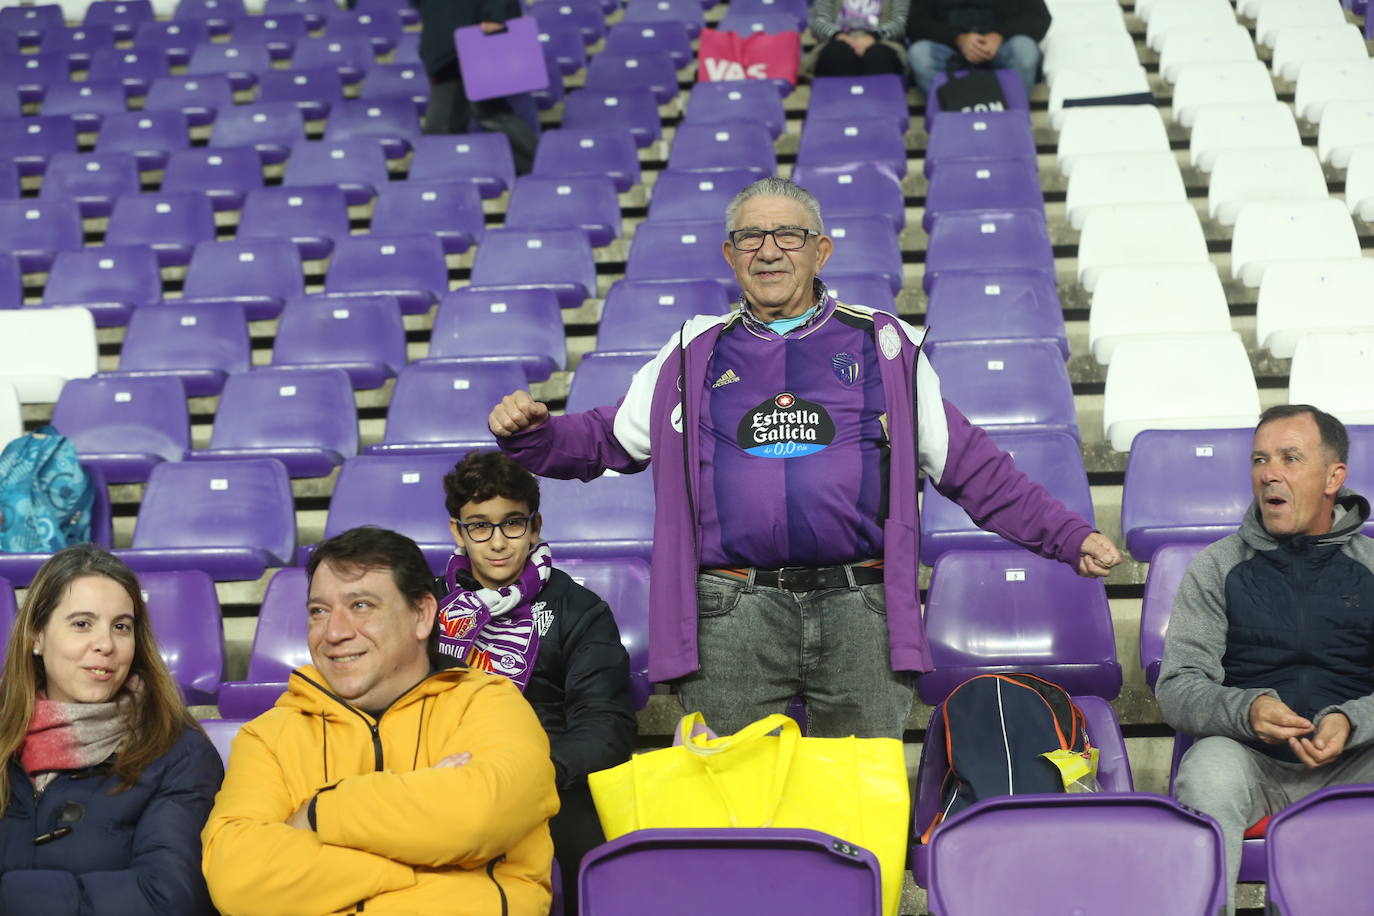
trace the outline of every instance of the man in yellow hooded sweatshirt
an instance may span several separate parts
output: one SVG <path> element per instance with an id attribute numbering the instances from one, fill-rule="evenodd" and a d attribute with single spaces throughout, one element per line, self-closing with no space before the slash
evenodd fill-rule
<path id="1" fill-rule="evenodd" d="M 313 664 L 293 671 L 287 691 L 269 711 L 243 726 L 233 743 L 227 774 L 202 836 L 203 866 L 214 902 L 224 916 L 310 916 L 314 914 L 456 914 L 460 916 L 545 916 L 549 907 L 552 846 L 546 821 L 559 809 L 548 741 L 533 710 L 509 679 L 457 666 L 432 651 L 437 610 L 429 568 L 414 541 L 382 528 L 356 528 L 321 543 L 309 561 L 308 642 Z"/>

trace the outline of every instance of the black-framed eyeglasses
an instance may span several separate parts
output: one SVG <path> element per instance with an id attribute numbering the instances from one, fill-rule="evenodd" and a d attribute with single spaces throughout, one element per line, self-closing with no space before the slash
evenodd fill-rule
<path id="1" fill-rule="evenodd" d="M 777 247 L 783 250 L 797 250 L 804 247 L 809 236 L 820 236 L 819 232 L 799 227 L 782 227 L 772 230 L 767 230 L 748 228 L 735 230 L 729 233 L 729 239 L 733 247 L 739 251 L 752 252 L 762 248 L 768 236 L 772 236 Z"/>
<path id="2" fill-rule="evenodd" d="M 455 525 L 463 529 L 468 539 L 477 543 L 485 542 L 491 539 L 496 528 L 499 527 L 504 537 L 510 539 L 519 538 L 525 534 L 534 517 L 533 513 L 529 516 L 507 518 L 498 523 L 493 523 L 482 521 L 467 523 L 454 520 Z"/>

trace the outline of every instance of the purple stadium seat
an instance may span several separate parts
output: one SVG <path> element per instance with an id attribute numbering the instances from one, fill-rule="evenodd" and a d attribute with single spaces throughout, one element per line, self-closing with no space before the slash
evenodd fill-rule
<path id="1" fill-rule="evenodd" d="M 139 578 L 155 637 L 164 660 L 187 705 L 213 705 L 216 701 L 224 669 L 224 647 L 221 612 L 213 578 L 201 570 L 145 571 Z"/>
<path id="2" fill-rule="evenodd" d="M 46 272 L 58 252 L 80 250 L 83 246 L 81 220 L 77 202 L 69 200 L 49 200 L 16 199 L 0 201 L 0 251 L 10 252 L 18 258 L 22 273 Z"/>
<path id="3" fill-rule="evenodd" d="M 603 560 L 577 559 L 560 560 L 557 566 L 579 584 L 587 588 L 607 602 L 619 628 L 621 640 L 630 657 L 630 688 L 637 710 L 645 707 L 652 690 L 647 671 L 648 655 L 648 593 L 649 569 L 645 561 L 629 558 L 611 558 Z"/>
<path id="4" fill-rule="evenodd" d="M 673 56 L 673 66 L 680 70 L 696 59 L 686 27 L 682 22 L 618 22 L 606 30 L 606 46 L 601 53 L 631 56 L 664 50 Z"/>
<path id="5" fill-rule="evenodd" d="M 655 24 L 667 21 L 681 22 L 686 26 L 689 37 L 697 38 L 705 23 L 704 11 L 700 0 L 628 0 L 624 9 L 623 22 L 640 24 L 649 23 Z"/>
<path id="6" fill-rule="evenodd" d="M 1016 71 L 1009 69 L 992 70 L 997 76 L 1008 110 L 1028 111 L 1030 107 L 1024 84 Z M 929 132 L 934 116 L 943 110 L 939 104 L 938 89 L 951 79 L 951 73 L 937 73 L 934 78 L 926 102 L 925 126 Z"/>
<path id="7" fill-rule="evenodd" d="M 49 30 L 60 29 L 66 26 L 61 6 L 57 4 L 41 4 L 30 6 L 21 6 L 14 4 L 0 10 L 0 26 L 14 31 L 29 42 L 33 42 Z"/>
<path id="8" fill-rule="evenodd" d="M 649 220 L 705 220 L 722 218 L 729 202 L 740 190 L 759 177 L 757 173 L 743 169 L 723 170 L 706 172 L 694 171 L 677 171 L 670 168 L 660 171 L 654 185 L 649 210 Z"/>
<path id="9" fill-rule="evenodd" d="M 143 111 L 106 115 L 96 142 L 96 152 L 131 152 L 136 156 L 141 170 L 155 170 L 164 168 L 172 152 L 189 149 L 189 130 L 187 117 L 182 111 L 165 110 L 161 111 Z"/>
<path id="10" fill-rule="evenodd" d="M 42 105 L 44 115 L 66 115 L 71 117 L 78 131 L 83 132 L 98 130 L 105 114 L 126 112 L 126 86 L 117 80 L 89 81 L 79 83 L 55 83 L 48 86 Z"/>
<path id="11" fill-rule="evenodd" d="M 1001 428 L 1033 428 L 1066 430 L 1078 439 L 1079 433 L 1072 391 L 1063 357 L 1056 345 L 1042 341 L 1014 341 L 1003 343 L 946 343 L 928 348 L 927 353 L 940 375 L 944 397 L 961 409 L 971 422 L 990 431 Z"/>
<path id="12" fill-rule="evenodd" d="M 95 494 L 91 520 L 92 528 L 92 542 L 107 549 L 113 542 L 112 518 L 108 488 L 103 476 L 98 468 L 85 468 Z M 0 579 L 6 580 L 16 588 L 26 588 L 41 566 L 51 557 L 52 553 L 0 553 Z"/>
<path id="13" fill-rule="evenodd" d="M 579 228 L 586 232 L 592 247 L 604 246 L 620 236 L 621 218 L 616 190 L 611 179 L 597 176 L 551 178 L 542 176 L 529 175 L 518 178 L 509 201 L 505 221 L 506 228 L 521 230 Z"/>
<path id="14" fill-rule="evenodd" d="M 773 35 L 799 31 L 795 17 L 787 12 L 735 12 L 732 4 L 727 13 L 715 24 L 717 31 L 737 33 L 744 36 L 760 33 Z"/>
<path id="15" fill-rule="evenodd" d="M 352 384 L 342 369 L 261 369 L 231 376 L 227 381 L 216 410 L 212 437 L 208 448 L 187 453 L 188 460 L 210 460 L 256 458 L 275 458 L 282 462 L 291 477 L 323 477 L 358 451 L 359 432 Z"/>
<path id="16" fill-rule="evenodd" d="M 245 17 L 235 23 L 232 36 L 233 43 L 239 47 L 264 46 L 273 61 L 289 59 L 297 41 L 306 37 L 309 30 L 304 13 L 283 13 L 277 14 Z"/>
<path id="17" fill-rule="evenodd" d="M 546 87 L 533 90 L 530 94 L 535 103 L 537 111 L 548 110 L 563 102 L 566 92 L 559 66 L 553 52 L 549 50 L 547 45 L 540 45 L 545 55 L 545 67 L 548 78 Z M 581 45 L 580 35 L 574 34 L 567 40 Z"/>
<path id="18" fill-rule="evenodd" d="M 1305 916 L 1360 908 L 1373 889 L 1370 872 L 1357 857 L 1359 850 L 1366 847 L 1369 836 L 1370 815 L 1374 807 L 1374 787 L 1367 785 L 1333 786 L 1298 801 L 1275 815 L 1267 830 L 1268 896 L 1274 911 L 1289 916 Z M 1336 883 L 1321 878 L 1338 869 L 1342 879 Z"/>
<path id="19" fill-rule="evenodd" d="M 161 276 L 156 253 L 146 245 L 110 245 L 59 252 L 53 262 L 44 291 L 43 304 L 47 306 L 81 305 L 91 311 L 98 327 L 125 326 L 133 310 L 160 302 L 162 297 Z"/>
<path id="20" fill-rule="evenodd" d="M 334 185 L 344 191 L 346 201 L 350 206 L 366 204 L 376 196 L 378 189 L 389 181 L 386 161 L 379 144 L 367 139 L 337 141 L 300 141 L 293 148 L 284 173 L 282 186 Z"/>
<path id="21" fill-rule="evenodd" d="M 246 18 L 247 14 L 243 0 L 179 0 L 173 15 L 174 20 L 192 20 L 205 22 L 212 33 L 223 34 L 230 31 L 238 20 Z"/>
<path id="22" fill-rule="evenodd" d="M 799 32 L 806 27 L 809 17 L 809 8 L 805 0 L 733 0 L 728 11 L 734 15 L 781 14 L 788 16 L 796 25 Z"/>
<path id="23" fill-rule="evenodd" d="M 842 302 L 848 304 L 862 305 L 896 314 L 895 298 L 887 279 L 869 274 L 840 273 L 825 271 L 822 278 L 833 295 Z"/>
<path id="24" fill-rule="evenodd" d="M 951 916 L 1002 911 L 1030 898 L 1044 902 L 1043 912 L 1110 912 L 1117 916 L 1144 916 L 1162 912 L 1218 913 L 1226 907 L 1222 830 L 1213 820 L 1170 799 L 1152 794 L 1083 794 L 992 798 L 974 805 L 936 833 L 930 850 L 930 909 Z M 1034 841 L 1046 833 L 1075 837 L 1076 855 L 1067 858 L 1055 844 Z"/>
<path id="25" fill-rule="evenodd" d="M 1116 656 L 1111 615 L 1102 581 L 1082 578 L 1069 566 L 1011 546 L 1002 549 L 954 550 L 943 552 L 934 565 L 925 611 L 925 624 L 935 670 L 922 675 L 916 684 L 922 701 L 935 706 L 958 685 L 976 674 L 1018 671 L 1034 674 L 1062 686 L 1071 693 L 1116 698 L 1123 678 Z"/>
<path id="26" fill-rule="evenodd" d="M 1068 433 L 1057 431 L 1016 432 L 1004 431 L 993 436 L 998 446 L 1012 455 L 1018 468 L 1075 512 L 1092 523 L 1094 519 L 1092 497 L 1078 442 Z M 942 554 L 950 550 L 1002 549 L 1008 545 L 998 534 L 978 528 L 962 508 L 939 493 L 928 476 L 923 485 L 923 499 L 920 517 L 920 561 L 932 566 Z"/>
<path id="27" fill-rule="evenodd" d="M 413 101 L 407 96 L 395 96 L 388 98 L 349 100 L 333 106 L 326 130 L 325 139 L 331 141 L 370 138 L 380 143 L 388 159 L 398 159 L 410 151 L 412 143 L 420 136 L 420 120 Z"/>
<path id="28" fill-rule="evenodd" d="M 114 31 L 109 25 L 92 25 L 56 29 L 45 32 L 42 38 L 41 46 L 43 51 L 64 53 L 75 69 L 87 69 L 94 50 L 113 47 L 115 42 Z M 49 85 L 49 95 L 55 86 Z M 45 104 L 49 98 L 45 94 Z"/>
<path id="29" fill-rule="evenodd" d="M 306 139 L 303 115 L 294 101 L 259 102 L 222 109 L 217 116 L 210 138 L 210 147 L 252 146 L 258 151 L 264 163 L 273 164 L 285 161 L 293 147 Z"/>
<path id="30" fill-rule="evenodd" d="M 996 213 L 954 213 L 946 215 L 933 228 L 926 253 L 924 286 L 927 291 L 944 271 L 978 271 L 994 265 L 1000 270 L 1034 270 L 1046 273 L 1053 280 L 1055 276 L 1054 259 L 1044 215 L 1020 211 L 1007 211 Z"/>
<path id="31" fill-rule="evenodd" d="M 329 15 L 339 8 L 333 0 L 266 0 L 263 6 L 263 15 L 278 15 L 288 13 L 299 13 L 305 16 L 309 30 L 313 31 L 323 27 Z"/>
<path id="32" fill-rule="evenodd" d="M 73 152 L 77 151 L 76 127 L 72 117 L 65 115 L 2 118 L 0 122 L 0 134 L 8 138 L 0 157 L 15 161 L 21 176 L 29 176 L 43 173 L 50 158 L 60 152 Z"/>
<path id="33" fill-rule="evenodd" d="M 424 113 L 430 91 L 429 79 L 422 66 L 412 63 L 377 64 L 369 69 L 363 85 L 360 97 L 365 100 L 378 98 L 409 97 L 416 104 L 417 112 Z"/>
<path id="34" fill-rule="evenodd" d="M 48 162 L 39 196 L 45 200 L 75 200 L 83 218 L 102 217 L 109 216 L 116 198 L 126 194 L 136 194 L 141 190 L 139 165 L 133 153 L 118 152 L 84 153 L 62 152 L 53 155 Z"/>
<path id="35" fill-rule="evenodd" d="M 573 129 L 616 127 L 628 127 L 640 148 L 647 146 L 660 137 L 661 130 L 658 106 L 652 91 L 646 87 L 628 87 L 610 92 L 587 89 L 581 89 L 568 94 L 565 104 L 562 126 Z"/>
<path id="36" fill-rule="evenodd" d="M 892 222 L 894 230 L 900 232 L 906 221 L 905 197 L 898 177 L 880 163 L 864 162 L 833 166 L 795 166 L 792 173 L 792 180 L 805 187 L 815 195 L 820 203 L 823 217 L 827 220 L 847 216 L 882 214 Z"/>
<path id="37" fill-rule="evenodd" d="M 739 289 L 729 265 L 721 255 L 721 244 L 723 240 L 723 221 L 718 217 L 710 220 L 676 221 L 654 221 L 642 223 L 637 227 L 631 246 L 625 274 L 627 279 L 650 280 L 709 278 L 720 283 L 733 298 L 739 295 Z"/>
<path id="38" fill-rule="evenodd" d="M 448 293 L 442 298 L 434 319 L 427 360 L 459 359 L 470 362 L 512 363 L 519 366 L 529 382 L 544 381 L 556 370 L 562 370 L 566 364 L 566 339 L 557 296 L 549 289 L 491 290 L 469 286 Z"/>
<path id="39" fill-rule="evenodd" d="M 539 23 L 539 39 L 546 63 L 551 65 L 549 69 L 551 89 L 555 86 L 560 93 L 562 89 L 562 77 L 574 74 L 588 65 L 588 56 L 581 32 L 576 23 L 549 18 Z"/>
<path id="40" fill-rule="evenodd" d="M 887 278 L 895 297 L 903 285 L 902 253 L 889 219 L 883 215 L 825 216 L 826 232 L 834 241 L 834 252 L 827 264 L 828 268 L 837 273 L 869 273 Z"/>
<path id="41" fill-rule="evenodd" d="M 722 916 L 762 913 L 845 913 L 854 916 L 881 916 L 883 905 L 879 864 L 872 852 L 850 844 L 843 838 L 811 830 L 779 828 L 639 829 L 594 849 L 584 857 L 578 879 L 582 916 L 628 916 L 642 911 L 645 900 L 664 901 L 656 910 L 664 916 L 680 916 L 692 911 L 688 901 L 704 887 L 729 888 L 711 908 Z"/>
<path id="42" fill-rule="evenodd" d="M 556 556 L 570 558 L 606 558 L 635 557 L 648 560 L 653 539 L 654 501 L 651 474 L 622 475 L 610 472 L 591 481 L 544 479 L 541 483 L 541 510 L 544 534 Z"/>
<path id="43" fill-rule="evenodd" d="M 0 252 L 0 309 L 16 309 L 22 307 L 24 294 L 22 276 L 17 258 L 8 252 Z"/>
<path id="44" fill-rule="evenodd" d="M 198 242 L 214 240 L 216 236 L 213 208 L 207 196 L 194 192 L 167 192 L 126 195 L 118 199 L 113 208 L 105 238 L 107 244 L 150 244 L 157 253 L 161 266 L 189 264 L 193 248 Z"/>
<path id="45" fill-rule="evenodd" d="M 682 124 L 677 128 L 669 158 L 669 167 L 676 170 L 748 169 L 760 177 L 774 174 L 778 167 L 772 139 L 765 125 L 746 122 L 738 123 Z"/>
<path id="46" fill-rule="evenodd" d="M 271 364 L 276 367 L 307 368 L 340 368 L 348 373 L 355 388 L 376 388 L 395 375 L 406 362 L 405 330 L 399 305 L 393 296 L 378 295 L 347 297 L 310 296 L 289 301 L 282 314 L 275 340 Z"/>
<path id="47" fill-rule="evenodd" d="M 342 38 L 307 37 L 297 42 L 292 59 L 293 68 L 309 69 L 331 67 L 336 69 L 346 84 L 354 84 L 360 81 L 376 62 L 374 48 L 366 37 L 355 36 Z"/>
<path id="48" fill-rule="evenodd" d="M 600 54 L 594 56 L 590 62 L 585 82 L 587 88 L 610 92 L 626 87 L 646 86 L 653 92 L 658 104 L 667 104 L 676 97 L 678 90 L 677 70 L 673 65 L 672 56 L 666 52 L 631 56 Z M 670 0 L 650 0 L 651 4 Z M 687 3 L 695 5 L 695 0 L 682 0 Z"/>
<path id="49" fill-rule="evenodd" d="M 909 118 L 905 87 L 901 76 L 892 73 L 872 76 L 820 77 L 812 80 L 811 97 L 806 114 L 806 120 L 849 120 L 854 118 L 883 117 L 895 120 L 901 132 L 905 132 L 909 124 Z"/>
<path id="50" fill-rule="evenodd" d="M 1107 701 L 1098 696 L 1077 696 L 1073 699 L 1084 715 L 1090 740 L 1099 751 L 1098 780 L 1105 792 L 1132 792 L 1134 788 L 1130 765 L 1124 740 L 1115 712 Z M 926 731 L 927 740 L 923 743 L 917 776 L 914 802 L 913 837 L 919 837 L 930 825 L 941 810 L 943 788 L 948 772 L 948 748 L 942 707 L 935 706 Z M 917 886 L 930 887 L 930 846 L 915 842 L 912 847 L 910 861 Z"/>
<path id="51" fill-rule="evenodd" d="M 884 164 L 897 176 L 905 176 L 907 169 L 907 157 L 901 130 L 890 116 L 869 117 L 855 116 L 847 118 L 824 119 L 808 118 L 805 122 L 797 155 L 797 164 L 806 166 L 837 165 L 868 161 Z"/>
<path id="52" fill-rule="evenodd" d="M 248 663 L 247 680 L 242 682 L 225 682 L 221 685 L 218 704 L 221 715 L 243 719 L 253 718 L 270 708 L 285 690 L 291 671 L 311 662 L 307 641 L 308 617 L 306 610 L 308 599 L 308 578 L 305 568 L 287 567 L 276 571 L 269 582 L 262 601 Z"/>
<path id="53" fill-rule="evenodd" d="M 145 95 L 154 79 L 168 75 L 169 68 L 168 55 L 155 50 L 109 48 L 97 50 L 92 53 L 87 80 L 117 80 L 123 82 L 133 96 Z"/>
<path id="54" fill-rule="evenodd" d="M 1037 162 L 1037 152 L 1028 117 L 1024 112 L 959 112 L 939 112 L 931 121 L 929 140 L 926 152 L 924 171 L 928 177 L 933 176 L 941 162 L 972 159 L 1023 159 L 1033 163 Z"/>
<path id="55" fill-rule="evenodd" d="M 290 102 L 300 108 L 304 118 L 308 120 L 327 118 L 332 106 L 343 100 L 343 80 L 335 67 L 318 67 L 309 69 L 273 70 L 260 74 L 257 98 L 258 102 Z"/>
<path id="56" fill-rule="evenodd" d="M 419 49 L 419 32 L 408 32 L 403 34 L 396 44 L 393 54 L 393 63 L 420 64 Z"/>
<path id="57" fill-rule="evenodd" d="M 121 352 L 118 372 L 103 374 L 110 377 L 174 376 L 182 379 L 187 396 L 194 397 L 219 394 L 228 375 L 249 370 L 251 345 L 242 307 L 234 305 L 209 309 L 183 308 L 172 302 L 162 306 L 138 309 L 131 315 Z"/>
<path id="58" fill-rule="evenodd" d="M 304 295 L 304 280 L 300 254 L 295 247 L 270 240 L 243 239 L 223 242 L 203 242 L 196 246 L 186 273 L 181 298 L 175 301 L 183 308 L 202 308 L 227 302 L 241 306 L 248 321 L 278 318 L 286 300 Z"/>
<path id="59" fill-rule="evenodd" d="M 218 581 L 258 579 L 267 568 L 292 563 L 295 546 L 295 508 L 286 468 L 275 459 L 248 459 L 230 461 L 165 463 L 153 468 L 140 506 L 131 548 L 114 551 L 137 572 L 200 568 Z"/>
<path id="60" fill-rule="evenodd" d="M 65 53 L 59 51 L 51 52 L 40 52 L 32 54 L 7 53 L 0 56 L 0 83 L 13 85 L 18 89 L 21 101 L 28 103 L 40 101 L 48 85 L 69 80 L 72 66 Z M 107 52 L 96 52 L 97 59 Z"/>
<path id="61" fill-rule="evenodd" d="M 939 217 L 952 212 L 969 211 L 980 212 L 1014 210 L 1032 211 L 1043 215 L 1044 205 L 1035 161 L 1021 159 L 950 160 L 931 177 L 926 199 L 923 227 L 929 232 Z"/>
<path id="62" fill-rule="evenodd" d="M 1127 547 L 1136 561 L 1149 562 L 1160 546 L 1172 543 L 1209 543 L 1236 531 L 1253 499 L 1248 471 L 1253 434 L 1250 429 L 1178 430 L 1143 430 L 1134 440 L 1127 465 L 1122 500 L 1122 527 Z"/>
<path id="63" fill-rule="evenodd" d="M 1038 271 L 987 271 L 983 272 L 944 272 L 930 291 L 925 322 L 929 329 L 927 343 L 967 340 L 993 341 L 1042 340 L 1054 343 L 1067 361 L 1069 353 L 1062 308 L 1053 279 Z"/>
<path id="64" fill-rule="evenodd" d="M 167 461 L 181 461 L 190 446 L 190 423 L 186 397 L 182 383 L 176 377 L 121 378 L 95 378 L 67 380 L 53 410 L 53 423 L 74 443 L 83 466 L 100 468 L 107 483 L 141 483 L 146 481 L 153 467 Z"/>
<path id="65" fill-rule="evenodd" d="M 655 281 L 621 280 L 612 286 L 605 299 L 597 337 L 597 354 L 613 352 L 655 353 L 670 340 L 685 321 L 697 315 L 719 315 L 728 312 L 731 302 L 720 284 L 707 280 Z M 637 361 L 640 366 L 647 360 L 647 355 Z M 581 368 L 573 381 L 581 377 Z M 582 366 L 587 367 L 585 357 Z"/>
<path id="66" fill-rule="evenodd" d="M 409 180 L 467 180 L 476 183 L 483 198 L 496 197 L 513 186 L 515 179 L 514 163 L 508 138 L 503 133 L 477 133 L 471 134 L 420 136 L 413 144 L 414 151 L 409 174 Z"/>
<path id="67" fill-rule="evenodd" d="M 590 128 L 581 130 L 559 129 L 545 131 L 541 136 L 533 167 L 533 174 L 554 177 L 604 176 L 612 179 L 620 193 L 640 182 L 640 168 L 636 145 L 631 131 L 627 128 Z"/>
<path id="68" fill-rule="evenodd" d="M 145 100 L 144 110 L 149 111 L 173 110 L 183 112 L 190 126 L 203 126 L 213 122 L 219 109 L 233 104 L 233 91 L 227 76 L 203 75 L 194 77 L 180 76 L 159 77 L 152 82 Z"/>
<path id="69" fill-rule="evenodd" d="M 1161 668 L 1167 627 L 1177 590 L 1187 569 L 1200 552 L 1208 545 L 1204 543 L 1186 543 L 1182 544 L 1164 544 L 1155 551 L 1149 563 L 1142 605 L 1139 644 L 1140 661 L 1148 685 L 1153 690 Z"/>
<path id="70" fill-rule="evenodd" d="M 379 55 L 390 52 L 401 35 L 404 25 L 398 8 L 376 8 L 369 10 L 334 10 L 328 17 L 325 28 L 325 37 L 331 39 L 365 38 L 371 42 L 374 52 Z"/>
<path id="71" fill-rule="evenodd" d="M 572 413 L 580 412 L 600 406 L 616 404 L 628 389 L 633 375 L 648 362 L 651 356 L 641 352 L 592 352 L 583 357 L 573 374 L 567 402 L 567 412 Z M 660 348 L 667 340 L 666 335 L 659 343 Z"/>
<path id="72" fill-rule="evenodd" d="M 22 112 L 18 88 L 10 83 L 0 83 L 0 118 L 8 119 L 20 117 Z M 8 157 L 4 157 L 0 162 L 13 162 Z"/>
<path id="73" fill-rule="evenodd" d="M 360 13 L 365 12 L 395 14 L 399 17 L 402 26 L 412 26 L 420 24 L 420 18 L 418 10 L 408 4 L 407 0 L 357 0 L 352 8 Z"/>
<path id="74" fill-rule="evenodd" d="M 344 462 L 334 487 L 323 537 L 328 538 L 359 525 L 376 525 L 406 534 L 418 543 L 436 574 L 442 573 L 454 549 L 449 527 L 449 516 L 444 506 L 443 477 L 465 453 L 460 450 L 446 453 L 403 455 L 363 455 Z"/>
<path id="75" fill-rule="evenodd" d="M 381 443 L 365 448 L 367 454 L 417 454 L 440 453 L 448 455 L 473 448 L 491 448 L 497 444 L 486 423 L 492 405 L 511 392 L 525 387 L 528 383 L 524 372 L 517 364 L 508 362 L 466 362 L 446 361 L 411 364 L 400 371 L 388 408 L 385 434 Z"/>
<path id="76" fill-rule="evenodd" d="M 480 192 L 475 183 L 466 181 L 438 181 L 428 182 L 411 180 L 402 182 L 392 182 L 379 188 L 379 195 L 373 208 L 371 232 L 380 236 L 391 236 L 409 233 L 428 233 L 437 236 L 446 254 L 463 253 L 480 241 L 485 231 L 485 221 Z"/>
<path id="77" fill-rule="evenodd" d="M 372 234 L 364 236 L 350 236 L 338 239 L 325 280 L 325 293 L 333 295 L 389 296 L 397 299 L 403 314 L 425 314 L 448 289 L 448 275 L 442 242 L 434 235 L 405 235 L 384 237 Z"/>
<path id="78" fill-rule="evenodd" d="M 110 28 L 117 40 L 130 40 L 135 36 L 137 28 L 144 23 L 154 21 L 154 13 L 150 0 L 97 0 L 87 7 L 83 22 L 85 27 L 106 26 Z"/>
<path id="79" fill-rule="evenodd" d="M 208 196 L 214 210 L 241 210 L 246 196 L 251 191 L 262 188 L 264 182 L 261 158 L 252 147 L 233 147 L 195 148 L 172 153 L 164 170 L 161 191 L 194 191 Z"/>
<path id="80" fill-rule="evenodd" d="M 555 26 L 559 24 L 576 26 L 586 46 L 593 45 L 606 34 L 605 17 L 597 0 L 548 0 L 548 2 L 532 4 L 529 8 L 529 15 L 533 16 L 541 26 L 548 25 Z"/>
<path id="81" fill-rule="evenodd" d="M 247 719 L 233 719 L 220 718 L 216 719 L 200 719 L 198 722 L 219 754 L 222 764 L 227 767 L 229 760 L 232 743 L 242 725 L 246 723 Z"/>
<path id="82" fill-rule="evenodd" d="M 289 239 L 296 244 L 303 259 L 312 260 L 323 258 L 333 250 L 335 240 L 347 237 L 350 230 L 347 204 L 343 192 L 336 186 L 295 188 L 269 187 L 249 192 L 245 200 L 237 231 L 238 239 Z"/>
<path id="83" fill-rule="evenodd" d="M 133 43 L 134 50 L 142 52 L 159 51 L 171 66 L 184 66 L 189 62 L 192 50 L 199 44 L 209 40 L 209 28 L 204 21 L 183 20 L 170 22 L 152 21 L 142 23 L 138 26 Z"/>
<path id="84" fill-rule="evenodd" d="M 6 650 L 11 630 L 17 614 L 17 601 L 13 587 L 8 580 L 0 579 L 0 654 Z"/>
<path id="85" fill-rule="evenodd" d="M 692 85 L 683 124 L 714 124 L 722 122 L 749 122 L 762 124 L 775 140 L 785 128 L 786 117 L 779 94 L 763 80 L 736 80 L 716 82 L 698 82 Z"/>
<path id="86" fill-rule="evenodd" d="M 503 289 L 546 288 L 556 292 L 563 308 L 576 307 L 597 293 L 596 269 L 590 244 L 585 232 L 579 229 L 524 231 L 508 229 L 490 229 L 486 233 L 475 257 L 470 279 L 471 285 Z"/>

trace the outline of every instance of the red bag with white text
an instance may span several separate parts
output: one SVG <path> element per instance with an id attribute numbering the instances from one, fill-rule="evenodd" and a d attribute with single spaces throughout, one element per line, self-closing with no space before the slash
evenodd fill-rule
<path id="1" fill-rule="evenodd" d="M 746 79 L 783 79 L 796 85 L 800 53 L 800 35 L 794 31 L 772 34 L 757 33 L 747 36 L 732 32 L 724 32 L 707 28 L 700 32 L 698 81 L 722 81 Z"/>

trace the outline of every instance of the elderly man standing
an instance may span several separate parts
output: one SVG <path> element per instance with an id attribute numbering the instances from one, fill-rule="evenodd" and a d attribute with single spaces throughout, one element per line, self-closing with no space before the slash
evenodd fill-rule
<path id="1" fill-rule="evenodd" d="M 1266 409 L 1256 427 L 1251 462 L 1253 502 L 1237 533 L 1205 548 L 1191 564 L 1176 596 L 1156 691 L 1165 722 L 1200 739 L 1181 760 L 1175 787 L 1180 800 L 1215 817 L 1223 828 L 1232 905 L 1245 830 L 1256 821 L 1326 786 L 1374 781 L 1374 541 L 1360 533 L 1371 512 L 1367 500 L 1345 488 L 1348 434 L 1338 419 L 1309 405 L 1286 405 Z"/>
<path id="2" fill-rule="evenodd" d="M 609 469 L 638 472 L 653 458 L 656 511 L 651 587 L 650 674 L 655 681 L 678 681 L 683 703 L 723 734 L 786 707 L 793 696 L 805 697 L 811 735 L 901 737 L 914 697 L 913 674 L 933 667 L 920 619 L 917 577 L 917 478 L 921 469 L 986 528 L 1089 575 L 1104 576 L 1121 557 L 1110 541 L 1017 470 L 1009 457 L 940 395 L 939 379 L 920 350 L 921 333 L 888 313 L 837 302 L 817 276 L 832 252 L 815 197 L 791 181 L 766 177 L 746 187 L 729 204 L 724 252 L 744 293 L 733 314 L 692 318 L 635 377 L 620 404 L 555 418 L 525 391 L 515 391 L 493 409 L 488 422 L 502 449 L 538 475 L 589 480 Z"/>

